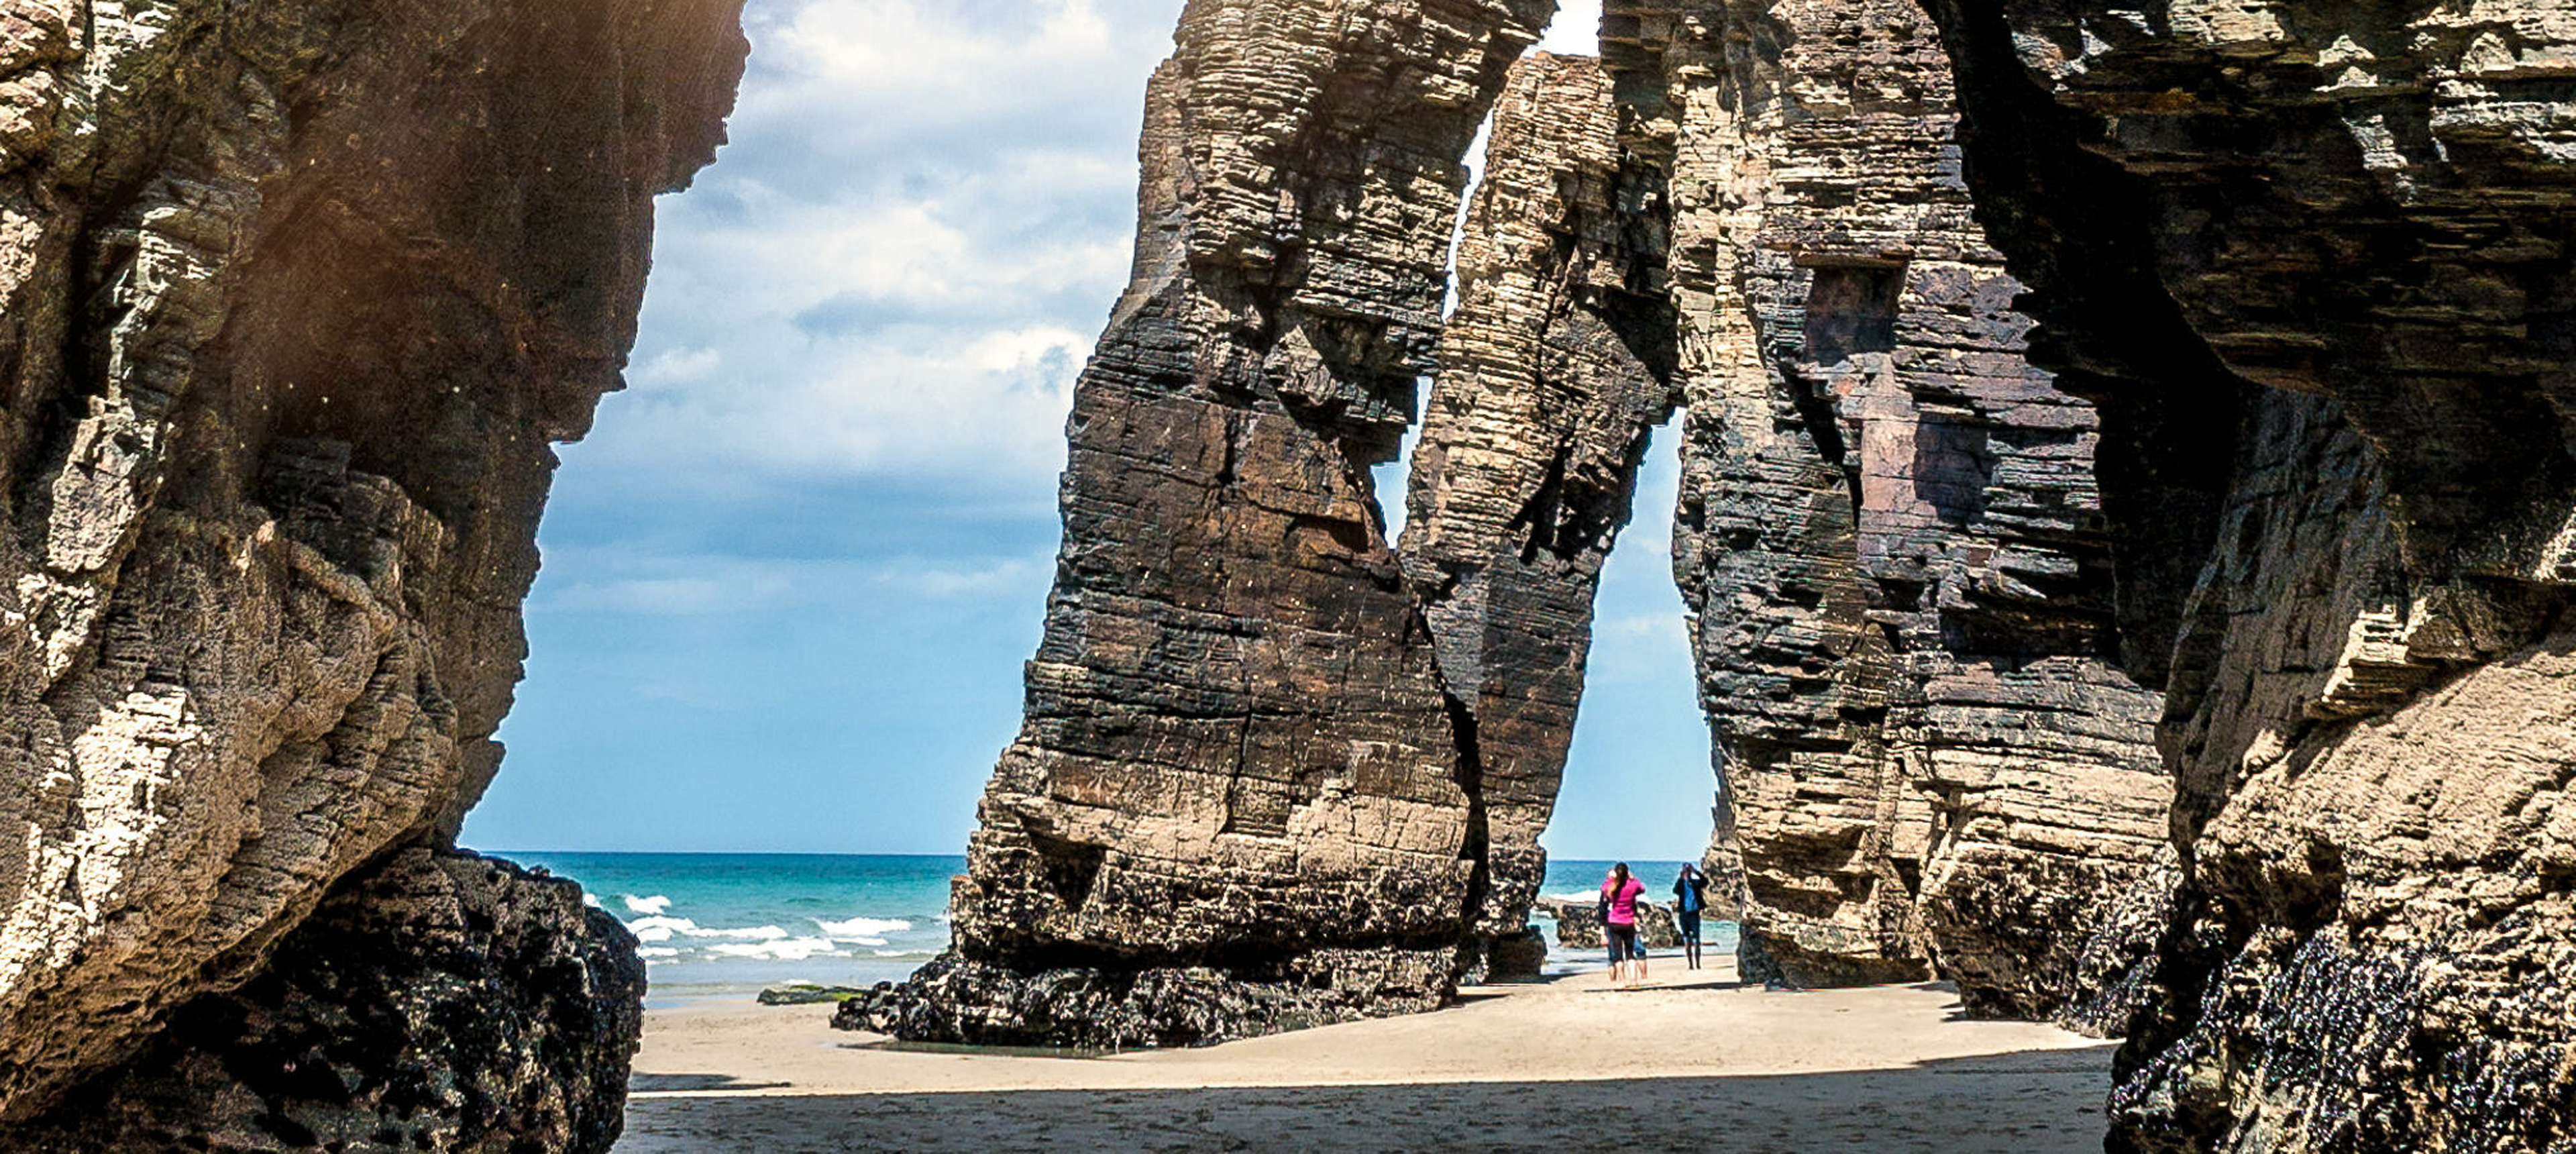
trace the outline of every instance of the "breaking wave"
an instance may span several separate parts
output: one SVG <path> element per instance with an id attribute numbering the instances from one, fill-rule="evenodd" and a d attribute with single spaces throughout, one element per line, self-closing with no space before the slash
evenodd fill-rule
<path id="1" fill-rule="evenodd" d="M 903 919 L 881 919 L 861 916 L 839 921 L 813 919 L 822 934 L 836 939 L 859 940 L 866 944 L 884 944 L 881 940 L 867 943 L 866 939 L 879 938 L 888 933 L 907 932 L 913 928 L 913 922 Z"/>
<path id="2" fill-rule="evenodd" d="M 828 939 L 813 937 L 795 937 L 748 943 L 725 943 L 712 946 L 710 952 L 721 956 L 795 961 L 839 953 L 834 942 Z"/>

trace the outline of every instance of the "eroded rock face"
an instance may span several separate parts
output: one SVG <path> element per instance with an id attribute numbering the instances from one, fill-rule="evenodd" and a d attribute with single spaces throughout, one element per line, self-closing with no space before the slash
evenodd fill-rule
<path id="1" fill-rule="evenodd" d="M 2181 789 L 2173 820 L 2187 870 L 2149 1013 L 2121 1057 L 2114 1150 L 2557 1151 L 2575 1139 L 2576 929 L 2564 606 L 2571 511 L 2569 421 L 2576 105 L 2565 94 L 2576 34 L 2558 5 L 2366 6 L 2297 3 L 1976 5 L 1935 3 L 1962 81 L 1971 182 L 2047 329 L 2043 352 L 2086 373 L 2149 483 L 2196 475 L 2175 518 L 2212 520 L 2216 530 L 2183 561 L 2123 574 L 2160 588 L 2122 622 L 2172 655 L 2161 744 Z M 2106 466 L 2105 506 L 2143 508 L 2154 498 Z"/>
<path id="2" fill-rule="evenodd" d="M 1476 929 L 1484 935 L 1507 934 L 1521 927 L 1542 882 L 1546 858 L 1538 843 L 1559 792 L 1580 696 L 1600 570 L 1631 513 L 1638 471 L 1652 429 L 1671 415 L 1672 318 L 1663 283 L 1665 229 L 1661 173 L 1634 162 L 1620 147 L 1609 79 L 1597 60 L 1540 53 L 1517 63 L 1496 106 L 1487 155 L 1457 258 L 1459 303 L 1442 336 L 1440 366 L 1415 452 L 1401 556 L 1423 602 L 1443 677 L 1462 708 L 1462 755 L 1471 761 L 1490 877 Z"/>
<path id="3" fill-rule="evenodd" d="M 2103 911 L 2132 886 L 2156 887 L 2170 788 L 2150 742 L 2160 700 L 2119 665 L 2109 538 L 2094 479 L 2100 416 L 2024 359 L 2029 320 L 2012 310 L 2019 285 L 1987 243 L 1958 170 L 1948 59 L 1911 0 L 1776 4 L 1611 2 L 1604 33 L 1634 148 L 1670 168 L 1673 294 L 1688 422 L 1675 566 L 1694 616 L 1701 686 L 1725 783 L 1712 875 L 1743 877 L 1746 973 L 1811 985 L 1952 976 L 1974 1010 L 2116 1025 L 2117 1005 L 2093 1005 L 2103 977 L 2135 966 L 2145 942 L 2101 932 Z"/>
<path id="4" fill-rule="evenodd" d="M 1150 95 L 1138 274 L 1076 395 L 1066 543 L 1023 731 L 988 789 L 958 905 L 957 957 L 849 1009 L 846 1024 L 929 1038 L 1174 1043 L 1433 1003 L 1485 942 L 1519 931 L 1545 865 L 1536 844 L 1563 775 L 1600 566 L 1628 513 L 1639 455 L 1683 386 L 1694 410 L 1679 551 L 1726 774 L 1716 876 L 1741 879 L 1753 972 L 1812 984 L 1956 975 L 1977 1010 L 2117 1023 L 2170 876 L 2156 869 L 2170 790 L 2149 740 L 2158 697 L 2121 672 L 2105 520 L 2092 478 L 2099 417 L 2023 359 L 2028 322 L 1958 180 L 1945 61 L 1918 9 L 1878 5 L 1611 7 L 1613 64 L 1535 56 L 1505 84 L 1418 454 L 1400 570 L 1393 570 L 1362 470 L 1390 454 L 1431 327 L 1439 220 L 1451 208 L 1448 161 L 1534 13 L 1463 4 L 1425 7 L 1434 35 L 1385 37 L 1376 19 L 1312 23 L 1247 4 L 1195 4 Z M 1313 964 L 1329 950 L 1365 976 L 1356 1000 Z M 1047 1009 L 1041 987 L 1099 1007 L 1094 1027 Z M 1468 10 L 1489 19 L 1478 36 L 1450 37 Z"/>
<path id="5" fill-rule="evenodd" d="M 1208 1002 L 1312 1002 L 1327 1019 L 1435 1006 L 1463 968 L 1467 921 L 1482 904 L 1482 821 L 1419 604 L 1388 544 L 1367 469 L 1394 456 L 1437 336 L 1448 240 L 1464 180 L 1459 161 L 1504 76 L 1552 9 L 1552 0 L 1194 0 L 1183 13 L 1175 52 L 1149 86 L 1136 271 L 1076 392 L 1062 499 L 1066 530 L 1043 643 L 1029 669 L 1026 722 L 988 786 L 954 903 L 955 959 L 853 1011 L 868 1024 L 914 1037 L 1080 1041 L 1078 1029 L 1038 1010 L 1040 989 L 1074 985 L 1116 1004 L 1120 1032 L 1169 1044 L 1278 1028 L 1263 1014 L 1204 1014 Z M 1365 997 L 1341 998 L 1335 973 L 1367 974 Z"/>
<path id="6" fill-rule="evenodd" d="M 494 742 L 525 649 L 517 608 L 537 565 L 533 535 L 559 442 L 583 433 L 597 397 L 617 385 L 648 260 L 651 195 L 676 188 L 713 155 L 745 47 L 726 0 L 641 0 L 571 7 L 496 0 L 400 9 L 356 1 L 295 6 L 14 0 L 0 5 L 0 513 L 0 824 L 14 847 L 0 862 L 0 1118 L 24 1118 L 77 1080 L 129 1055 L 191 998 L 326 995 L 250 981 L 329 892 L 342 922 L 425 944 L 456 928 L 412 909 L 414 886 L 348 878 L 396 846 L 443 844 L 498 764 Z M 327 1009 L 278 1005 L 262 1011 L 310 1020 Z"/>

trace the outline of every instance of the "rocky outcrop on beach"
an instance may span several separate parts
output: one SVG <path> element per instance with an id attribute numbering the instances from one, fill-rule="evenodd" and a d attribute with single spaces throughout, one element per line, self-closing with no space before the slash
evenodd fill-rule
<path id="1" fill-rule="evenodd" d="M 802 982 L 794 982 L 762 989 L 755 998 L 759 1005 L 798 1005 L 830 1003 L 836 1005 L 870 992 L 863 988 Z"/>
<path id="2" fill-rule="evenodd" d="M 1724 781 L 1713 876 L 1740 880 L 1747 974 L 1808 985 L 1952 977 L 1975 1012 L 2043 1017 L 2093 1003 L 2099 977 L 2135 968 L 2149 938 L 2097 933 L 2118 894 L 2170 880 L 2153 870 L 2171 790 L 2151 740 L 2160 697 L 2123 670 L 2113 618 L 2112 541 L 2095 482 L 2101 416 L 2024 358 L 2029 320 L 2013 309 L 2021 288 L 1986 239 L 1959 171 L 1948 60 L 1912 0 L 1788 4 L 1611 0 L 1604 57 L 1620 79 L 1631 146 L 1671 172 L 1671 281 L 1687 422 L 1675 568 L 1693 613 L 1701 688 Z"/>
<path id="3" fill-rule="evenodd" d="M 1524 925 L 1520 931 L 1495 937 L 1485 946 L 1482 973 L 1470 975 L 1477 980 L 1487 982 L 1529 981 L 1543 977 L 1549 951 L 1547 937 L 1535 925 Z"/>
<path id="4" fill-rule="evenodd" d="M 1448 243 L 1465 182 L 1461 159 L 1512 63 L 1537 36 L 1552 0 L 1356 0 L 1318 5 L 1200 0 L 1184 11 L 1173 53 L 1148 86 L 1134 276 L 1075 392 L 1063 492 L 1064 540 L 1040 651 L 1028 667 L 1025 724 L 988 784 L 954 899 L 953 955 L 844 1017 L 907 1038 L 1171 1045 L 1439 1004 L 1472 959 L 1468 929 L 1489 885 L 1475 775 L 1416 598 L 1387 539 L 1369 468 L 1395 457 L 1438 337 Z"/>
<path id="5" fill-rule="evenodd" d="M 429 6 L 10 2 L 0 4 L 0 514 L 0 821 L 14 846 L 0 873 L 0 1127 L 38 1115 L 78 1084 L 132 1087 L 98 1129 L 53 1130 L 37 1147 L 141 1149 L 196 1140 L 296 1147 L 305 1132 L 349 1135 L 347 1149 L 385 1149 L 364 1118 L 451 1149 L 602 1149 L 613 1135 L 637 988 L 628 941 L 564 909 L 563 888 L 433 858 L 491 776 L 524 645 L 519 615 L 557 442 L 580 436 L 601 393 L 617 387 L 649 256 L 651 196 L 679 187 L 714 153 L 745 46 L 725 0 L 637 0 L 577 7 L 488 0 Z M 245 1056 L 304 1055 L 254 1072 Z"/>
<path id="6" fill-rule="evenodd" d="M 604 1151 L 619 1135 L 627 1070 L 640 1035 L 644 969 L 632 939 L 611 915 L 585 907 L 575 882 L 533 876 L 501 861 L 410 848 L 351 879 L 281 941 L 270 964 L 243 986 L 188 1001 L 114 1074 L 85 1083 L 49 1112 L 9 1132 L 0 1147 L 24 1151 L 428 1150 L 509 1154 L 533 1149 Z"/>
<path id="7" fill-rule="evenodd" d="M 1075 396 L 1064 549 L 1020 738 L 1003 757 L 980 809 L 949 963 L 852 1005 L 846 1024 L 925 1039 L 1123 1044 L 1198 1040 L 1436 1003 L 1490 941 L 1521 928 L 1545 867 L 1537 843 L 1562 782 L 1601 565 L 1628 515 L 1647 435 L 1686 396 L 1693 407 L 1680 555 L 1732 809 L 1720 904 L 1744 909 L 1756 971 L 1808 985 L 1954 974 L 1979 1012 L 2049 1014 L 2092 1002 L 2097 979 L 2130 991 L 2145 936 L 2105 933 L 2101 911 L 2152 876 L 2170 790 L 2149 740 L 2158 698 L 2119 670 L 2108 543 L 2091 476 L 2097 417 L 2021 357 L 2028 323 L 1958 181 L 1944 59 L 1903 0 L 1866 7 L 1612 6 L 1612 64 L 1537 54 L 1502 76 L 1546 6 L 1378 1 L 1338 24 L 1223 3 L 1192 6 L 1149 96 L 1136 276 Z M 1437 370 L 1414 463 L 1404 541 L 1390 550 L 1366 469 L 1391 457 L 1436 336 Z M 1486 175 L 1465 219 L 1455 315 L 1438 325 L 1439 254 L 1472 121 L 1498 92 Z M 1101 1002 L 1115 1029 L 1082 1027 L 1040 1007 L 1037 981 Z M 1367 960 L 1358 998 L 1312 968 L 1329 951 Z M 1734 53 L 1748 33 L 1796 32 L 1790 56 Z M 1219 1023 L 1206 1005 L 1294 1005 Z"/>
<path id="8" fill-rule="evenodd" d="M 1597 902 L 1583 899 L 1542 898 L 1535 907 L 1554 920 L 1556 944 L 1563 947 L 1591 950 L 1603 949 L 1607 946 L 1606 929 Z M 1674 912 L 1668 907 L 1641 900 L 1636 905 L 1640 940 L 1649 948 L 1669 948 L 1678 946 L 1681 940 Z"/>
<path id="9" fill-rule="evenodd" d="M 1476 201 L 1401 552 L 1386 544 L 1365 469 L 1388 458 L 1434 341 L 1438 238 L 1456 201 L 1455 157 L 1544 4 L 1350 2 L 1332 20 L 1237 3 L 1194 3 L 1150 104 L 1137 277 L 1076 400 L 1064 557 L 1023 731 L 987 793 L 953 959 L 864 1007 L 865 1023 L 924 1036 L 1045 1037 L 1049 986 L 1165 1042 L 1429 1004 L 1523 908 L 1580 683 L 1589 583 L 1624 513 L 1635 445 L 1677 393 L 1688 412 L 1676 554 L 1722 775 L 1710 874 L 1741 899 L 1746 973 L 1808 984 L 1952 976 L 1971 1010 L 2127 1027 L 2115 1149 L 2553 1150 L 2569 1130 L 2570 941 L 2563 610 L 2576 491 L 2570 436 L 2571 34 L 2543 4 L 2407 9 L 2270 0 L 2156 5 L 1609 1 L 1602 30 L 1615 140 L 1601 143 L 1597 75 L 1561 59 L 1526 66 L 1496 123 L 1492 186 Z"/>
<path id="10" fill-rule="evenodd" d="M 2035 347 L 2098 398 L 2127 460 L 2101 471 L 2105 505 L 2120 530 L 2182 543 L 2177 526 L 2215 528 L 2156 564 L 2123 563 L 2122 630 L 2171 654 L 2161 745 L 2180 787 L 2173 822 L 2184 874 L 2147 1012 L 2121 1056 L 2112 1149 L 2554 1152 L 2575 1143 L 2576 801 L 2570 801 L 2569 525 L 2576 512 L 2568 398 L 2576 396 L 2576 267 L 2575 28 L 2555 3 L 2388 7 L 2292 2 L 2160 5 L 2151 16 L 2102 4 L 1965 4 L 1932 4 L 1960 74 L 1969 180 L 2044 329 Z"/>
<path id="11" fill-rule="evenodd" d="M 1242 970 L 1206 965 L 1126 969 L 1102 966 L 1058 967 L 1034 971 L 972 960 L 954 951 L 926 963 L 902 984 L 881 983 L 869 996 L 843 1002 L 832 1023 L 842 1029 L 874 1031 L 905 1039 L 996 1045 L 1031 1044 L 1112 1051 L 1197 1045 L 1434 1008 L 1441 998 L 1424 991 L 1454 988 L 1459 976 L 1453 954 L 1351 948 L 1314 950 L 1297 956 L 1273 980 L 1249 980 Z"/>

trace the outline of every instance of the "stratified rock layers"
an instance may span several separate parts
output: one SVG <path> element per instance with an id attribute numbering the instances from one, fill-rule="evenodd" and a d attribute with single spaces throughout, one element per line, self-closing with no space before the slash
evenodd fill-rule
<path id="1" fill-rule="evenodd" d="M 1627 515 L 1646 438 L 1685 387 L 1693 409 L 1679 550 L 1735 835 L 1714 863 L 1741 887 L 1754 967 L 1809 984 L 1955 975 L 1975 1009 L 2117 1026 L 2171 877 L 2157 868 L 2171 790 L 2150 741 L 2159 698 L 2121 673 L 2106 529 L 2092 479 L 2097 415 L 2025 362 L 2016 283 L 1981 236 L 1957 172 L 1945 62 L 1919 11 L 1893 0 L 1873 5 L 1612 7 L 1614 64 L 1536 55 L 1500 84 L 1536 13 L 1479 4 L 1351 6 L 1352 20 L 1244 3 L 1193 5 L 1150 92 L 1137 274 L 1077 391 L 1064 503 L 1067 537 L 1021 736 L 997 768 L 956 896 L 957 948 L 909 982 L 844 1006 L 842 1022 L 920 1039 L 1173 1045 L 1434 1004 L 1488 943 L 1518 933 L 1545 867 L 1537 843 L 1562 782 L 1601 565 Z M 1392 454 L 1434 325 L 1441 239 L 1472 118 L 1500 86 L 1488 175 L 1466 222 L 1458 291 L 1416 460 L 1399 571 L 1364 472 Z"/>
<path id="2" fill-rule="evenodd" d="M 2109 544 L 2094 482 L 2098 415 L 2024 360 L 2028 320 L 2011 310 L 2020 287 L 1985 240 L 1957 167 L 1948 63 L 1919 8 L 1906 0 L 1775 4 L 1611 1 L 1603 34 L 1635 149 L 1670 167 L 1673 294 L 1688 422 L 1675 565 L 1696 620 L 1696 652 L 1724 787 L 1717 875 L 1742 870 L 1747 972 L 1808 985 L 1953 976 L 1975 1010 L 2118 1026 L 2119 998 L 2094 1004 L 2141 959 L 2152 914 L 2114 932 L 2103 915 L 2130 889 L 2156 889 L 2171 787 L 2150 744 L 2159 701 L 2118 666 Z"/>
<path id="3" fill-rule="evenodd" d="M 629 346 L 649 248 L 651 195 L 681 186 L 713 153 L 744 52 L 734 6 L 721 0 L 640 0 L 571 6 L 488 0 L 433 6 L 12 2 L 0 6 L 0 513 L 0 826 L 14 847 L 0 861 L 0 1118 L 24 1119 L 78 1080 L 126 1057 L 200 995 L 288 997 L 295 978 L 258 976 L 329 892 L 337 920 L 423 944 L 461 929 L 408 906 L 421 894 L 389 868 L 346 880 L 397 847 L 443 844 L 500 761 L 491 736 L 508 706 L 524 647 L 517 607 L 537 564 L 533 536 L 559 441 L 581 434 Z M 613 1134 L 619 1063 L 634 1026 L 607 1007 L 564 1004 L 604 1033 L 543 1044 L 555 1067 L 588 1124 L 530 1123 L 529 1139 L 596 1150 Z M 633 998 L 611 984 L 524 990 L 528 998 Z M 456 1149 L 506 1148 L 516 1122 L 501 1116 Z M 309 1021 L 333 1011 L 310 1002 L 258 1010 Z M 613 934 L 564 949 L 622 952 Z M 469 937 L 534 930 L 476 923 Z M 495 917 L 535 907 L 494 897 Z"/>
<path id="4" fill-rule="evenodd" d="M 1581 694 L 1598 578 L 1619 530 L 1629 520 L 1638 471 L 1652 428 L 1671 414 L 1672 320 L 1662 281 L 1665 259 L 1660 173 L 1630 162 L 1619 145 L 1609 80 L 1597 60 L 1541 54 L 1517 64 L 1494 114 L 1486 158 L 1457 259 L 1459 303 L 1442 336 L 1440 366 L 1413 459 L 1410 501 L 1401 547 L 1405 570 L 1417 587 L 1452 696 L 1463 705 L 1463 755 L 1472 759 L 1491 879 L 1476 930 L 1503 936 L 1522 927 L 1545 873 L 1539 842 L 1558 794 Z"/>
<path id="5" fill-rule="evenodd" d="M 1148 93 L 1135 275 L 1076 391 L 1062 501 L 1066 530 L 1041 649 L 1029 667 L 1025 726 L 988 785 L 954 902 L 955 951 L 906 985 L 845 1006 L 844 1020 L 913 1037 L 1131 1045 L 1184 1043 L 1435 1004 L 1454 984 L 1483 887 L 1481 816 L 1419 606 L 1388 544 L 1367 469 L 1393 457 L 1432 359 L 1465 151 L 1512 62 L 1537 35 L 1553 0 L 1193 0 Z"/>
<path id="6" fill-rule="evenodd" d="M 2576 30 L 2562 4 L 2377 6 L 2310 3 L 1972 4 L 1935 3 L 1961 82 L 1970 175 L 1996 238 L 2033 290 L 2049 357 L 2083 372 L 2142 466 L 2137 477 L 2104 468 L 2105 506 L 2145 511 L 2172 491 L 2200 494 L 2136 521 L 2211 519 L 2217 532 L 2158 571 L 2121 567 L 2157 596 L 2122 606 L 2123 627 L 2172 654 L 2161 743 L 2180 786 L 2174 821 L 2186 872 L 2149 1012 L 2121 1056 L 2113 1150 L 2564 1152 L 2576 1132 L 2576 708 L 2564 616 L 2576 498 L 2570 407 L 2576 400 Z M 2158 494 L 2131 486 L 2198 476 Z"/>

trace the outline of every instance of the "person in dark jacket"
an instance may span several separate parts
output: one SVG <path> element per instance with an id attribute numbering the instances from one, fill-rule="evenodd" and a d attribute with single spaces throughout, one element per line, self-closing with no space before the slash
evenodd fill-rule
<path id="1" fill-rule="evenodd" d="M 1684 863 L 1672 888 L 1675 899 L 1676 922 L 1687 958 L 1688 969 L 1701 969 L 1701 936 L 1702 912 L 1706 907 L 1706 878 L 1691 865 Z"/>

